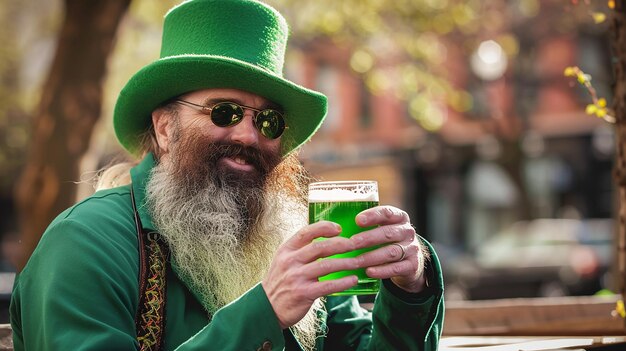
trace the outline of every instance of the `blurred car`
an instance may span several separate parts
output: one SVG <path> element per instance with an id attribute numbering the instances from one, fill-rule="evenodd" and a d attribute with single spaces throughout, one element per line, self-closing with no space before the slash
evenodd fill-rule
<path id="1" fill-rule="evenodd" d="M 444 249 L 442 259 L 447 298 L 451 300 L 467 299 L 471 300 L 522 297 L 540 297 L 582 295 L 591 295 L 606 287 L 614 251 L 613 238 L 613 219 L 576 220 L 572 219 L 539 219 L 530 221 L 518 222 L 484 242 L 475 255 L 451 254 Z"/>

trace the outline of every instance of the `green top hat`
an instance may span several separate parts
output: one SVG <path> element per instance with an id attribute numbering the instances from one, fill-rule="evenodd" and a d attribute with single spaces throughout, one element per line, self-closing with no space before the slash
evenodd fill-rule
<path id="1" fill-rule="evenodd" d="M 120 92 L 114 111 L 114 128 L 118 139 L 124 148 L 135 155 L 139 150 L 139 135 L 151 128 L 151 113 L 162 103 L 174 97 L 191 91 L 209 88 L 232 88 L 247 91 L 261 96 L 281 105 L 288 128 L 281 137 L 282 153 L 287 154 L 308 140 L 321 125 L 327 110 L 327 99 L 323 94 L 303 87 L 283 78 L 282 72 L 289 27 L 284 18 L 274 9 L 265 4 L 251 0 L 189 0 L 171 9 L 165 17 L 160 58 L 137 72 Z"/>

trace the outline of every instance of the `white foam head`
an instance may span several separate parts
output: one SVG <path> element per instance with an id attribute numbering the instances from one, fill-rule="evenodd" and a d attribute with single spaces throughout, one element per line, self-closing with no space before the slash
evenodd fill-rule
<path id="1" fill-rule="evenodd" d="M 377 182 L 373 181 L 342 181 L 340 182 L 317 182 L 309 184 L 309 202 L 341 202 L 349 201 L 353 202 L 362 201 L 379 201 Z"/>

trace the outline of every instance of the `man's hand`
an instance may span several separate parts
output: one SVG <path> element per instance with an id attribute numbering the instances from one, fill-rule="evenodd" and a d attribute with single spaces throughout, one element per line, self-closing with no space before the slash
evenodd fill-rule
<path id="1" fill-rule="evenodd" d="M 361 212 L 355 219 L 357 224 L 362 227 L 375 226 L 379 227 L 355 235 L 350 239 L 337 236 L 342 232 L 340 226 L 332 222 L 322 221 L 304 227 L 279 247 L 266 276 L 261 283 L 276 314 L 282 328 L 290 327 L 302 319 L 317 298 L 333 293 L 342 291 L 357 284 L 357 277 L 353 275 L 334 280 L 318 281 L 318 277 L 342 270 L 350 270 L 365 267 L 368 277 L 384 279 L 389 278 L 399 287 L 410 292 L 418 292 L 423 289 L 425 280 L 422 276 L 424 264 L 424 253 L 406 212 L 390 206 L 380 206 Z M 343 258 L 318 260 L 329 256 L 375 245 L 384 246 L 354 258 Z M 322 241 L 313 241 L 321 237 L 329 238 Z"/>
<path id="2" fill-rule="evenodd" d="M 318 260 L 322 258 L 356 249 L 354 241 L 338 236 L 341 231 L 340 225 L 326 221 L 321 221 L 304 227 L 278 248 L 266 277 L 261 283 L 263 287 L 283 329 L 292 326 L 303 318 L 317 298 L 341 291 L 357 284 L 357 277 L 353 275 L 334 280 L 318 282 L 318 277 L 342 270 L 350 270 L 362 267 L 360 258 L 349 258 Z M 322 241 L 312 241 L 320 237 L 330 238 Z"/>
<path id="3" fill-rule="evenodd" d="M 393 283 L 406 291 L 416 293 L 422 291 L 425 285 L 425 279 L 423 275 L 425 258 L 428 254 L 417 237 L 407 213 L 397 208 L 390 206 L 379 206 L 361 212 L 356 218 L 356 222 L 359 226 L 364 227 L 379 225 L 377 228 L 354 235 L 350 240 L 355 242 L 357 248 L 370 247 L 376 245 L 384 245 L 379 248 L 361 255 L 368 277 L 384 279 L 390 278 Z"/>

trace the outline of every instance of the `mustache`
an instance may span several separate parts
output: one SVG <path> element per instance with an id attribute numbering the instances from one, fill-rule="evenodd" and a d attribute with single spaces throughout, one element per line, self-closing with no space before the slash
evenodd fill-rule
<path id="1" fill-rule="evenodd" d="M 260 174 L 265 175 L 269 174 L 276 166 L 280 161 L 280 155 L 251 146 L 245 146 L 240 144 L 226 143 L 221 142 L 219 143 L 212 143 L 206 150 L 210 154 L 206 156 L 210 159 L 210 164 L 216 165 L 221 158 L 241 158 L 247 163 L 253 166 Z"/>

